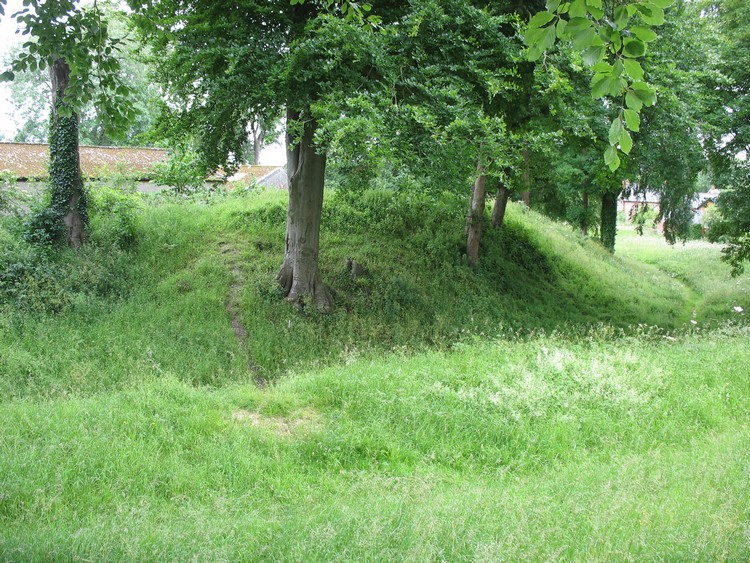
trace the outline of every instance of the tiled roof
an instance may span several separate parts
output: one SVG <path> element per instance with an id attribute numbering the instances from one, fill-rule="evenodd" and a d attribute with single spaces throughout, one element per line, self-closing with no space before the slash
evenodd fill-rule
<path id="1" fill-rule="evenodd" d="M 235 174 L 226 179 L 229 182 L 247 182 L 252 179 L 257 181 L 279 168 L 279 166 L 265 166 L 245 165 L 241 165 L 235 173 Z"/>
<path id="2" fill-rule="evenodd" d="M 85 177 L 92 178 L 100 177 L 103 172 L 110 171 L 122 166 L 126 175 L 136 177 L 140 179 L 147 179 L 153 176 L 153 169 L 154 165 L 166 159 L 168 155 L 164 149 L 149 148 L 81 146 L 80 153 L 82 173 Z M 0 142 L 0 170 L 9 170 L 15 174 L 18 179 L 42 179 L 48 177 L 49 148 L 47 144 L 36 144 Z"/>

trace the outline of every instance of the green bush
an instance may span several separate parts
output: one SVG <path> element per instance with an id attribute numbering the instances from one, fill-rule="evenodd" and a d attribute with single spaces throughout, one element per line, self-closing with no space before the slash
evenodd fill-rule
<path id="1" fill-rule="evenodd" d="M 64 238 L 66 234 L 65 230 L 65 226 L 58 211 L 43 203 L 33 207 L 28 215 L 23 218 L 23 238 L 28 243 L 40 246 L 50 246 Z"/>
<path id="2" fill-rule="evenodd" d="M 8 215 L 19 216 L 23 210 L 24 206 L 28 204 L 27 197 L 17 187 L 15 175 L 6 170 L 0 171 L 0 215 Z"/>
<path id="3" fill-rule="evenodd" d="M 96 299 L 110 300 L 126 295 L 137 274 L 123 243 L 136 233 L 127 222 L 130 196 L 116 192 L 97 199 L 100 232 L 79 252 L 50 246 L 56 239 L 50 236 L 51 227 L 62 224 L 50 209 L 42 206 L 27 215 L 18 232 L 0 227 L 0 304 L 23 314 L 60 313 L 70 310 L 79 304 Z M 103 206 L 107 201 L 110 207 Z"/>
<path id="4" fill-rule="evenodd" d="M 139 194 L 104 184 L 94 185 L 90 192 L 89 205 L 89 212 L 92 223 L 91 234 L 94 239 L 106 245 L 112 245 L 122 249 L 130 248 L 136 243 L 141 205 L 141 199 Z"/>

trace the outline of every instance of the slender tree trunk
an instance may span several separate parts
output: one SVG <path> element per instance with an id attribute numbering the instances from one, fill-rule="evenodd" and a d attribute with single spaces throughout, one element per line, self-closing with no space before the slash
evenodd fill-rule
<path id="1" fill-rule="evenodd" d="M 504 223 L 504 218 L 510 193 L 510 191 L 502 180 L 498 185 L 492 213 L 492 226 L 496 228 L 502 227 Z"/>
<path id="2" fill-rule="evenodd" d="M 259 121 L 252 124 L 253 150 L 254 156 L 253 161 L 253 165 L 260 165 L 261 163 L 260 155 L 262 150 L 265 139 L 265 131 L 263 126 Z"/>
<path id="3" fill-rule="evenodd" d="M 53 99 L 50 129 L 50 183 L 52 208 L 59 214 L 66 230 L 66 240 L 73 249 L 78 250 L 85 242 L 85 231 L 88 220 L 87 213 L 86 197 L 81 176 L 78 133 L 78 115 L 74 112 L 65 116 L 61 111 L 65 105 L 65 93 L 70 81 L 70 69 L 65 59 L 56 58 L 50 69 L 53 94 Z"/>
<path id="4" fill-rule="evenodd" d="M 609 191 L 602 195 L 601 216 L 601 227 L 600 231 L 601 235 L 601 242 L 609 251 L 613 253 L 615 248 L 615 243 L 617 223 L 617 199 L 620 191 Z"/>
<path id="5" fill-rule="evenodd" d="M 479 258 L 479 247 L 481 240 L 485 209 L 486 193 L 486 183 L 485 166 L 482 164 L 477 164 L 477 177 L 474 184 L 469 211 L 467 215 L 467 255 L 469 267 L 473 268 L 477 265 Z"/>
<path id="6" fill-rule="evenodd" d="M 588 237 L 588 223 L 589 201 L 589 195 L 587 191 L 583 191 L 582 200 L 583 212 L 581 222 L 581 230 L 584 237 Z"/>
<path id="7" fill-rule="evenodd" d="M 527 146 L 523 151 L 523 171 L 522 178 L 523 184 L 522 201 L 526 207 L 530 207 L 531 201 L 531 189 L 530 166 L 530 153 Z"/>
<path id="8" fill-rule="evenodd" d="M 328 309 L 334 305 L 330 293 L 323 283 L 318 267 L 320 230 L 323 200 L 324 179 L 326 155 L 317 153 L 313 140 L 317 125 L 314 120 L 309 120 L 304 123 L 302 139 L 292 146 L 294 140 L 287 131 L 287 157 L 289 192 L 289 199 L 284 262 L 276 279 L 284 289 L 287 299 L 295 305 L 303 306 L 309 303 L 320 309 Z M 300 118 L 300 114 L 293 111 L 287 111 L 288 127 Z"/>

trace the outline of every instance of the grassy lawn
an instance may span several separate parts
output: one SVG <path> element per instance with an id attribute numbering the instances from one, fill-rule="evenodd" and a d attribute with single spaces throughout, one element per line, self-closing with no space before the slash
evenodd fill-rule
<path id="1" fill-rule="evenodd" d="M 86 266 L 87 289 L 123 261 L 127 275 L 109 290 L 72 290 L 51 274 L 0 311 L 0 560 L 417 560 L 590 559 L 748 560 L 750 552 L 750 329 L 735 305 L 748 309 L 748 277 L 728 279 L 715 247 L 697 244 L 672 248 L 623 232 L 614 257 L 563 227 L 512 205 L 506 230 L 487 233 L 480 269 L 469 272 L 460 257 L 462 209 L 445 200 L 402 201 L 376 192 L 356 201 L 329 199 L 322 251 L 323 276 L 336 292 L 337 310 L 329 315 L 292 311 L 275 292 L 273 278 L 283 250 L 283 195 L 264 192 L 211 205 L 164 203 L 143 207 L 136 248 L 104 256 L 93 249 L 53 267 Z M 233 282 L 241 286 L 237 299 L 249 340 L 243 347 L 232 332 L 227 304 Z M 346 256 L 363 263 L 366 273 L 353 281 L 343 267 Z M 49 311 L 50 294 L 65 307 Z M 271 383 L 262 388 L 254 384 L 259 375 Z"/>

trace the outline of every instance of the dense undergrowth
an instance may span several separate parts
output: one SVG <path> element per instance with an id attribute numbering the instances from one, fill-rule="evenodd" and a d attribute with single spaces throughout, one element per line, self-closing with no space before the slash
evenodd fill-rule
<path id="1" fill-rule="evenodd" d="M 327 314 L 292 309 L 279 294 L 273 279 L 283 254 L 284 193 L 203 194 L 188 201 L 103 192 L 92 216 L 92 243 L 80 254 L 39 249 L 24 242 L 17 218 L 0 223 L 0 397 L 0 558 L 4 560 L 268 560 L 745 559 L 750 555 L 750 456 L 750 349 L 744 311 L 749 308 L 750 277 L 728 278 L 717 248 L 698 244 L 674 248 L 624 232 L 614 257 L 593 242 L 518 206 L 510 206 L 506 228 L 486 232 L 479 269 L 469 271 L 462 258 L 462 201 L 381 191 L 326 199 L 321 267 L 336 296 L 336 310 Z M 243 344 L 232 331 L 231 286 L 248 339 Z M 259 374 L 273 384 L 261 389 L 254 383 Z M 354 278 L 346 258 L 360 264 Z"/>

